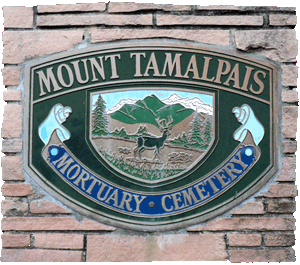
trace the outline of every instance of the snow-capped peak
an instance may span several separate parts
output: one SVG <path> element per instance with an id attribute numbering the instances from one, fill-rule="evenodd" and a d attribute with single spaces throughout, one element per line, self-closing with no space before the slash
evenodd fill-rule
<path id="1" fill-rule="evenodd" d="M 111 107 L 108 111 L 107 109 L 107 114 L 110 114 L 120 109 L 126 104 L 133 104 L 137 102 L 139 100 L 130 99 L 130 98 L 128 99 L 123 99 L 119 101 L 119 104 L 118 102 L 115 106 Z"/>
<path id="2" fill-rule="evenodd" d="M 176 94 L 172 94 L 170 97 L 164 100 L 161 101 L 167 105 L 180 104 L 186 108 L 189 108 L 194 110 L 195 111 L 210 114 L 208 115 L 213 115 L 213 107 L 208 104 L 203 103 L 198 97 L 195 97 L 191 99 L 187 97 L 183 98 L 182 98 Z"/>

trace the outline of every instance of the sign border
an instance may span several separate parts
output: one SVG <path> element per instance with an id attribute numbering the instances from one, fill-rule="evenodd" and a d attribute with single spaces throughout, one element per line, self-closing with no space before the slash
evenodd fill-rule
<path id="1" fill-rule="evenodd" d="M 278 119 L 278 105 L 273 101 L 278 100 L 277 88 L 278 84 L 276 66 L 268 61 L 261 58 L 257 59 L 239 53 L 235 50 L 215 48 L 214 46 L 185 41 L 164 39 L 142 39 L 144 40 L 126 41 L 119 41 L 114 43 L 96 44 L 90 47 L 47 56 L 41 59 L 36 59 L 26 63 L 25 68 L 25 99 L 23 105 L 23 125 L 23 140 L 24 144 L 23 149 L 23 170 L 27 173 L 44 189 L 64 204 L 87 216 L 113 226 L 143 231 L 148 231 L 173 230 L 197 224 L 217 216 L 236 206 L 259 190 L 278 170 L 278 140 L 279 136 Z M 237 57 L 234 59 L 257 65 L 264 66 L 270 73 L 270 96 L 271 98 L 270 105 L 272 128 L 270 137 L 270 141 L 273 145 L 271 156 L 272 164 L 259 176 L 257 181 L 251 187 L 247 186 L 240 193 L 238 198 L 231 198 L 222 204 L 208 210 L 198 216 L 189 217 L 173 220 L 166 223 L 161 222 L 158 224 L 154 223 L 140 222 L 140 224 L 111 216 L 107 217 L 105 213 L 96 211 L 74 200 L 70 201 L 60 190 L 51 184 L 44 180 L 40 173 L 34 171 L 33 166 L 29 167 L 28 163 L 30 162 L 29 152 L 30 136 L 30 125 L 32 117 L 29 117 L 29 108 L 34 102 L 29 98 L 31 82 L 30 77 L 34 67 L 38 67 L 51 61 L 62 59 L 66 57 L 80 55 L 95 51 L 101 51 L 106 52 L 117 49 L 144 49 L 146 48 L 157 47 L 190 50 L 203 50 L 213 53 L 220 53 L 224 57 Z M 104 85 L 122 83 L 129 83 L 126 81 L 110 81 L 102 83 Z M 179 83 L 200 83 L 191 81 L 178 80 L 172 82 Z M 162 80 L 149 79 L 149 81 L 160 81 Z M 85 89 L 88 87 L 82 87 L 79 89 Z M 219 85 L 214 87 L 220 88 Z M 45 100 L 50 97 L 45 97 Z"/>

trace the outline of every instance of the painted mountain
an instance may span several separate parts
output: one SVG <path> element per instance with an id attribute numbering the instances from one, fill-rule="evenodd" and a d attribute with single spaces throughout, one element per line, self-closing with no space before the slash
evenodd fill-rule
<path id="1" fill-rule="evenodd" d="M 122 122 L 128 124 L 135 124 L 146 123 L 151 124 L 158 127 L 156 120 L 159 116 L 160 119 L 167 119 L 171 115 L 173 119 L 172 125 L 176 125 L 185 119 L 195 111 L 191 108 L 187 108 L 178 103 L 170 105 L 164 103 L 158 99 L 155 95 L 150 95 L 152 96 L 148 96 L 142 100 L 139 100 L 132 104 L 124 104 L 121 108 L 114 112 L 110 114 L 111 118 Z"/>
<path id="2" fill-rule="evenodd" d="M 125 91 L 119 96 L 111 97 L 107 94 L 94 94 L 92 111 L 91 142 L 99 154 L 116 169 L 130 177 L 148 182 L 159 181 L 179 175 L 200 160 L 211 147 L 214 140 L 214 120 L 212 104 L 205 104 L 201 99 L 206 98 L 201 94 L 175 92 L 167 97 L 160 100 L 159 96 L 167 92 L 162 90 L 156 92 L 157 96 L 153 93 L 137 91 L 138 96 L 132 92 L 128 96 Z M 162 126 L 168 130 L 161 130 L 157 122 L 158 119 L 163 122 Z M 153 144 L 145 144 L 146 139 Z M 213 96 L 210 96 L 210 102 L 213 102 Z M 136 96 L 133 100 L 130 96 Z"/>

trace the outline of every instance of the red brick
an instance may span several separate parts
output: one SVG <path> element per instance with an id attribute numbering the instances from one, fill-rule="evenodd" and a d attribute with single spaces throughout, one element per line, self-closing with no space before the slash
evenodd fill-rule
<path id="1" fill-rule="evenodd" d="M 7 28 L 32 28 L 33 26 L 33 8 L 31 7 L 23 7 L 25 6 L 14 7 L 10 6 L 12 7 L 3 7 L 4 17 L 4 27 Z"/>
<path id="2" fill-rule="evenodd" d="M 28 234 L 8 234 L 6 233 L 2 235 L 2 247 L 6 248 L 17 247 L 29 247 L 30 245 L 30 235 Z"/>
<path id="3" fill-rule="evenodd" d="M 155 251 L 155 255 L 153 260 L 170 261 L 177 261 L 181 260 L 192 261 L 203 261 L 207 260 L 212 261 L 224 261 L 228 259 L 228 255 L 226 250 L 225 237 L 224 233 L 206 234 L 191 234 L 177 234 L 177 235 L 172 234 L 166 235 L 162 235 L 157 237 L 157 246 Z"/>
<path id="4" fill-rule="evenodd" d="M 231 262 L 282 262 L 295 261 L 295 251 L 291 248 L 287 248 L 285 249 L 246 249 L 234 250 L 230 250 Z"/>
<path id="5" fill-rule="evenodd" d="M 223 233 L 207 234 L 186 234 L 169 234 L 157 236 L 148 235 L 148 237 L 131 235 L 88 235 L 87 240 L 87 262 L 111 261 L 109 262 L 116 261 L 128 262 L 141 261 L 184 260 L 188 261 L 189 260 L 225 260 L 228 258 L 226 250 L 224 235 Z"/>
<path id="6" fill-rule="evenodd" d="M 298 108 L 297 106 L 284 106 L 282 112 L 282 127 L 283 125 L 282 133 L 285 138 L 296 138 L 297 126 Z"/>
<path id="7" fill-rule="evenodd" d="M 234 215 L 243 214 L 264 214 L 264 206 L 262 202 L 248 202 L 244 204 L 243 204 L 241 208 L 235 208 L 234 210 L 230 211 L 230 214 L 236 214 Z"/>
<path id="8" fill-rule="evenodd" d="M 77 234 L 57 234 L 59 233 L 52 234 L 46 233 L 48 234 L 34 234 L 35 242 L 35 248 L 52 249 L 83 249 L 83 235 Z"/>
<path id="9" fill-rule="evenodd" d="M 70 211 L 64 208 L 53 202 L 49 201 L 33 201 L 30 205 L 30 211 L 33 213 L 38 213 L 42 214 L 47 213 L 71 213 Z"/>
<path id="10" fill-rule="evenodd" d="M 21 99 L 22 95 L 20 90 L 7 90 L 9 91 L 4 91 L 3 96 L 3 100 L 8 102 L 9 101 L 21 101 Z"/>
<path id="11" fill-rule="evenodd" d="M 93 231 L 91 230 L 98 231 L 114 231 L 116 228 L 109 226 L 93 221 L 87 219 L 83 219 L 83 221 L 79 222 L 75 218 L 71 217 L 9 217 L 7 218 L 3 218 L 2 223 L 2 230 L 7 231 Z"/>
<path id="12" fill-rule="evenodd" d="M 37 8 L 38 13 L 55 13 L 74 12 L 79 12 L 98 11 L 105 11 L 106 7 L 106 3 L 102 2 L 104 3 L 96 3 L 84 4 L 86 3 L 78 4 L 66 4 L 46 5 L 38 5 Z"/>
<path id="13" fill-rule="evenodd" d="M 296 179 L 296 171 L 295 173 L 296 167 L 296 158 L 295 156 L 291 156 L 289 157 L 283 157 L 282 160 L 282 167 L 280 171 L 280 173 L 276 179 L 276 181 L 295 181 Z"/>
<path id="14" fill-rule="evenodd" d="M 28 203 L 17 200 L 4 200 L 6 201 L 2 201 L 1 210 L 2 214 L 5 216 L 26 216 L 28 213 Z"/>
<path id="15" fill-rule="evenodd" d="M 297 66 L 293 65 L 283 65 L 281 66 L 282 70 L 282 85 L 285 86 L 291 86 L 295 87 L 297 86 L 298 68 Z"/>
<path id="16" fill-rule="evenodd" d="M 296 210 L 296 202 L 294 201 L 288 201 L 286 200 L 282 201 L 274 200 L 276 201 L 270 200 L 267 203 L 267 212 L 272 213 L 294 213 Z"/>
<path id="17" fill-rule="evenodd" d="M 187 231 L 221 231 L 225 230 L 230 231 L 237 230 L 255 230 L 259 231 L 276 230 L 295 230 L 295 219 L 291 217 L 243 217 L 235 218 L 221 218 L 215 219 L 206 223 L 187 228 Z"/>
<path id="18" fill-rule="evenodd" d="M 80 262 L 81 260 L 82 251 L 77 251 L 57 250 L 53 250 L 31 249 L 3 249 L 2 252 L 2 262 Z"/>
<path id="19" fill-rule="evenodd" d="M 231 246 L 240 247 L 261 246 L 262 240 L 262 236 L 259 234 L 248 234 L 232 233 L 228 233 L 227 236 L 229 241 L 229 245 Z"/>
<path id="20" fill-rule="evenodd" d="M 107 41 L 119 40 L 130 39 L 156 38 L 174 38 L 188 40 L 196 41 L 210 44 L 229 45 L 229 30 L 192 30 L 170 29 L 159 29 L 161 30 L 153 29 L 121 29 L 91 29 L 92 37 L 92 43 Z"/>
<path id="21" fill-rule="evenodd" d="M 242 10 L 243 8 L 243 7 L 231 5 L 214 5 L 204 6 L 198 5 L 197 8 L 197 10 L 210 10 L 208 11 L 215 10 L 221 10 L 226 11 L 231 10 L 229 11 L 234 10 Z"/>
<path id="22" fill-rule="evenodd" d="M 2 170 L 2 176 L 3 180 L 25 180 L 25 178 L 22 172 L 22 166 L 21 157 L 19 156 L 5 156 L 1 158 Z"/>
<path id="23" fill-rule="evenodd" d="M 294 29 L 288 29 L 254 30 L 250 30 L 239 30 L 235 31 L 235 37 L 236 47 L 238 50 L 247 51 L 268 57 L 272 60 L 276 61 L 285 62 L 290 61 L 295 59 L 297 55 L 297 49 L 298 45 L 296 37 L 296 33 Z"/>
<path id="24" fill-rule="evenodd" d="M 295 26 L 297 23 L 297 19 L 296 15 L 292 15 L 278 14 L 270 14 L 269 17 L 269 24 L 271 25 L 282 26 L 286 26 L 290 25 L 291 26 Z"/>
<path id="25" fill-rule="evenodd" d="M 71 49 L 73 46 L 82 42 L 83 32 L 85 31 L 81 30 L 60 30 L 42 31 L 38 30 L 32 31 L 5 31 L 3 34 L 3 43 L 4 47 L 3 56 L 3 64 L 17 64 L 22 62 L 27 59 L 63 51 Z"/>
<path id="26" fill-rule="evenodd" d="M 3 138 L 7 138 L 20 137 L 22 132 L 22 106 L 17 104 L 9 104 L 4 107 L 3 123 L 2 130 L 2 136 Z"/>
<path id="27" fill-rule="evenodd" d="M 264 195 L 267 197 L 296 197 L 297 195 L 297 189 L 295 185 L 285 184 L 278 184 L 274 185 L 271 185 L 268 192 Z"/>
<path id="28" fill-rule="evenodd" d="M 20 139 L 4 139 L 2 143 L 2 152 L 5 153 L 18 153 L 22 151 L 22 140 Z"/>
<path id="29" fill-rule="evenodd" d="M 32 189 L 30 184 L 9 184 L 5 183 L 2 187 L 2 194 L 3 196 L 12 197 L 23 197 L 32 194 Z"/>
<path id="30" fill-rule="evenodd" d="M 21 69 L 20 67 L 4 67 L 6 68 L 2 69 L 3 81 L 3 85 L 8 86 L 15 86 L 19 85 L 20 81 L 20 77 Z"/>
<path id="31" fill-rule="evenodd" d="M 298 102 L 298 92 L 295 90 L 282 90 L 282 102 L 289 103 L 294 103 Z"/>
<path id="32" fill-rule="evenodd" d="M 295 245 L 295 235 L 290 233 L 277 233 L 275 234 L 266 234 L 265 237 L 265 245 L 268 246 L 291 246 Z"/>
<path id="33" fill-rule="evenodd" d="M 244 25 L 251 26 L 259 26 L 263 25 L 263 16 L 238 16 L 240 15 L 234 16 L 235 15 L 227 16 L 203 16 L 181 15 L 162 15 L 158 14 L 156 17 L 158 26 L 177 25 L 216 25 L 239 26 Z"/>
<path id="34" fill-rule="evenodd" d="M 115 262 L 119 261 L 126 262 L 149 261 L 147 256 L 146 241 L 150 241 L 150 235 L 148 238 L 141 236 L 117 235 L 110 234 L 112 235 L 87 235 L 87 262 Z"/>
<path id="35" fill-rule="evenodd" d="M 149 26 L 153 24 L 153 19 L 152 15 L 114 15 L 100 14 L 94 15 L 88 14 L 90 15 L 56 15 L 38 16 L 37 21 L 37 26 L 71 26 L 94 25 L 109 25 L 113 26 L 114 25 L 118 26 L 133 25 L 147 25 Z"/>
<path id="36" fill-rule="evenodd" d="M 283 149 L 283 153 L 288 154 L 292 154 L 296 152 L 297 150 L 297 143 L 296 141 L 284 140 L 282 142 Z"/>
<path id="37" fill-rule="evenodd" d="M 191 11 L 193 7 L 186 5 L 170 5 L 162 4 L 142 3 L 122 3 L 110 2 L 109 5 L 108 12 L 111 13 L 123 13 L 140 11 L 151 10 L 176 11 Z"/>

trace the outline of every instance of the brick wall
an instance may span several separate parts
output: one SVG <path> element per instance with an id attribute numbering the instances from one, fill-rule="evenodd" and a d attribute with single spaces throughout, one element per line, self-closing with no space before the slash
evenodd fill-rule
<path id="1" fill-rule="evenodd" d="M 140 261 L 163 260 L 200 260 L 241 262 L 264 261 L 294 261 L 295 225 L 294 213 L 297 190 L 295 184 L 297 111 L 297 42 L 294 28 L 296 24 L 295 8 L 285 7 L 196 6 L 184 5 L 179 6 L 126 3 L 96 3 L 90 4 L 59 5 L 28 7 L 4 7 L 3 60 L 4 67 L 2 72 L 5 89 L 3 96 L 5 103 L 2 131 L 2 176 L 4 181 L 2 192 L 5 199 L 2 203 L 2 248 L 2 261 Z M 266 57 L 278 63 L 281 67 L 279 90 L 280 121 L 282 145 L 280 152 L 280 172 L 275 176 L 258 192 L 239 206 L 231 210 L 222 216 L 183 230 L 165 233 L 141 233 L 113 227 L 88 219 L 65 206 L 39 187 L 29 176 L 23 174 L 21 161 L 22 153 L 22 100 L 24 92 L 24 62 L 31 59 L 81 47 L 90 46 L 96 43 L 127 39 L 148 38 L 154 37 L 175 38 L 231 48 L 243 53 Z"/>

